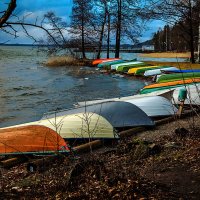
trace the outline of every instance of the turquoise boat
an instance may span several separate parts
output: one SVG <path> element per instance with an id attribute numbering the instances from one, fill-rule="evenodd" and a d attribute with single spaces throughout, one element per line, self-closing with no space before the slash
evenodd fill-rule
<path id="1" fill-rule="evenodd" d="M 140 90 L 140 94 L 146 94 L 159 91 L 169 89 L 174 89 L 185 86 L 191 85 L 195 85 L 198 83 L 189 83 L 187 84 L 188 83 L 184 84 L 170 86 L 161 87 L 153 88 L 147 88 Z"/>
<path id="2" fill-rule="evenodd" d="M 122 60 L 116 60 L 114 61 L 103 62 L 97 65 L 98 68 L 105 69 L 110 69 L 111 65 L 116 64 L 124 63 L 128 61 Z"/>
<path id="3" fill-rule="evenodd" d="M 161 83 L 173 81 L 182 80 L 194 78 L 200 78 L 200 72 L 197 72 L 193 73 L 181 73 L 165 74 L 160 76 L 157 80 L 158 83 Z"/>

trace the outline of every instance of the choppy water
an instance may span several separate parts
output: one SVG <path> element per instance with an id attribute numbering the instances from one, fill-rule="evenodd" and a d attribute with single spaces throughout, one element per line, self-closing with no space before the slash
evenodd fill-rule
<path id="1" fill-rule="evenodd" d="M 131 78 L 122 78 L 111 75 L 99 74 L 92 74 L 79 77 L 73 77 L 67 67 L 63 67 L 51 68 L 42 66 L 41 62 L 47 59 L 45 54 L 37 52 L 37 48 L 25 47 L 0 46 L 0 127 L 3 127 L 28 122 L 40 119 L 45 111 L 46 112 L 58 109 L 70 108 L 75 103 L 79 101 L 90 100 L 100 98 L 109 98 L 130 95 L 136 94 L 145 84 L 145 81 Z M 126 54 L 123 55 L 128 59 L 134 57 L 134 55 Z"/>

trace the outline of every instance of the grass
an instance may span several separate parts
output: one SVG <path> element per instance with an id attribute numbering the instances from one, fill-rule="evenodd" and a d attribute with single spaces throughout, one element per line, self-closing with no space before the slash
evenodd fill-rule
<path id="1" fill-rule="evenodd" d="M 45 64 L 45 66 L 53 67 L 66 66 L 91 66 L 91 60 L 87 59 L 77 59 L 73 57 L 69 56 L 58 56 L 54 57 L 50 57 Z"/>

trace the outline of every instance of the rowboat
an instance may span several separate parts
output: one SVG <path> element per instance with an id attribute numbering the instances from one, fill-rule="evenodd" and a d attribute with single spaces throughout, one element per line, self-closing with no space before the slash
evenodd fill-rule
<path id="1" fill-rule="evenodd" d="M 9 128 L 4 128 L 0 130 L 0 155 L 21 154 L 41 154 L 52 153 L 58 151 L 62 151 L 69 152 L 69 147 L 68 149 L 67 144 L 64 140 L 58 133 L 51 129 L 47 127 L 38 125 L 27 125 L 29 126 L 24 126 Z"/>
<path id="2" fill-rule="evenodd" d="M 88 101 L 77 102 L 77 103 L 73 105 L 76 107 L 81 107 L 90 105 L 95 104 L 111 101 L 126 101 L 132 99 L 142 98 L 146 97 L 159 96 L 165 97 L 166 99 L 171 100 L 173 94 L 173 90 L 168 91 L 162 90 L 164 91 L 159 91 L 147 94 L 139 94 L 128 96 L 116 98 L 100 99 Z"/>
<path id="3" fill-rule="evenodd" d="M 145 71 L 144 76 L 153 76 L 158 75 L 163 73 L 163 71 L 166 72 L 173 70 L 178 70 L 178 68 L 174 67 L 167 67 L 169 68 L 159 69 L 154 69 Z"/>
<path id="4" fill-rule="evenodd" d="M 146 94 L 142 94 L 141 96 L 146 95 L 154 95 L 154 93 L 163 92 L 163 94 L 165 94 L 169 92 L 171 92 L 171 97 L 169 99 L 174 105 L 180 104 L 179 97 L 178 99 L 179 95 L 181 89 L 186 89 L 187 91 L 187 97 L 184 102 L 185 105 L 195 106 L 196 105 L 200 106 L 200 84 L 198 83 L 194 84 L 183 85 L 175 88 L 162 90 L 163 91 L 158 91 Z"/>
<path id="5" fill-rule="evenodd" d="M 171 73 L 193 73 L 200 72 L 200 69 L 193 69 L 187 70 L 179 69 L 175 69 L 167 70 L 167 72 L 164 68 L 163 72 L 166 73 L 164 72 Z"/>
<path id="6" fill-rule="evenodd" d="M 110 67 L 113 63 L 114 64 L 124 63 L 128 61 L 120 60 L 115 60 L 113 61 L 109 61 L 100 63 L 96 66 L 99 68 L 103 68 L 110 69 Z"/>
<path id="7" fill-rule="evenodd" d="M 31 125 L 37 125 L 46 127 L 52 130 L 57 132 L 62 138 L 66 138 L 67 140 L 74 139 L 92 138 L 99 139 L 108 139 L 119 138 L 115 130 L 117 129 L 130 127 L 143 126 L 154 126 L 154 122 L 139 108 L 131 103 L 125 102 L 106 102 L 99 104 L 91 105 L 82 107 L 48 113 L 43 116 L 41 120 L 33 122 L 12 126 L 6 128 L 14 128 L 27 127 Z M 0 130 L 6 129 L 4 128 Z"/>
<path id="8" fill-rule="evenodd" d="M 57 113 L 56 114 L 57 117 L 62 116 L 80 113 L 85 113 L 90 112 L 95 113 L 103 117 L 111 123 L 111 125 L 115 128 L 129 127 L 142 126 L 152 126 L 155 124 L 154 123 L 141 109 L 136 106 L 132 104 L 127 102 L 109 101 L 110 102 L 106 102 L 90 105 L 85 106 L 61 111 Z M 44 115 L 43 119 L 55 118 L 55 113 L 51 114 Z"/>
<path id="9" fill-rule="evenodd" d="M 144 74 L 146 71 L 150 71 L 156 69 L 154 68 L 158 69 L 162 69 L 169 68 L 169 66 L 156 66 L 158 67 L 154 66 L 156 67 L 152 66 L 150 67 L 140 68 L 135 71 L 135 75 L 140 75 L 140 76 Z"/>
<path id="10" fill-rule="evenodd" d="M 177 111 L 177 108 L 174 106 L 172 104 L 169 100 L 161 96 L 151 96 L 141 97 L 144 95 L 134 95 L 136 96 L 117 98 L 107 99 L 92 101 L 85 102 L 86 105 L 93 105 L 97 103 L 100 103 L 112 101 L 117 101 L 128 102 L 138 107 L 142 110 L 150 117 L 158 117 L 174 115 Z M 84 102 L 79 102 L 79 105 L 84 105 Z"/>
<path id="11" fill-rule="evenodd" d="M 188 105 L 193 106 L 198 105 L 199 107 L 200 103 L 200 84 L 194 84 L 192 85 L 188 85 L 176 88 L 173 93 L 172 103 L 175 104 L 180 104 L 179 97 L 178 99 L 179 95 L 179 91 L 182 89 L 186 89 L 187 93 L 187 97 L 184 102 L 185 105 Z"/>
<path id="12" fill-rule="evenodd" d="M 116 69 L 117 72 L 128 72 L 129 70 L 130 69 L 138 67 L 143 67 L 150 66 L 148 64 L 144 63 L 136 63 L 138 64 L 133 64 L 126 66 L 128 65 L 122 66 L 118 66 Z"/>
<path id="13" fill-rule="evenodd" d="M 145 71 L 150 70 L 163 68 L 167 68 L 167 66 L 145 66 L 147 67 L 142 68 L 144 67 L 140 68 L 141 67 L 136 68 L 133 68 L 128 70 L 128 74 L 142 75 Z"/>
<path id="14" fill-rule="evenodd" d="M 181 80 L 177 81 L 173 81 L 161 83 L 157 83 L 148 85 L 144 87 L 144 89 L 153 88 L 157 88 L 169 86 L 183 85 L 184 84 L 196 83 L 200 82 L 200 78 L 195 78 L 193 79 Z"/>
<path id="15" fill-rule="evenodd" d="M 133 65 L 137 64 L 141 64 L 144 62 L 134 61 L 129 61 L 131 62 L 122 63 L 111 65 L 111 70 L 118 70 L 116 69 L 120 66 L 128 66 L 133 64 Z"/>
<path id="16" fill-rule="evenodd" d="M 103 58 L 99 59 L 95 59 L 92 63 L 92 65 L 98 65 L 100 63 L 110 61 L 116 60 L 120 60 L 120 58 Z"/>
<path id="17" fill-rule="evenodd" d="M 170 89 L 171 89 L 187 85 L 193 85 L 191 84 L 195 85 L 195 84 L 200 82 L 200 79 L 198 78 L 193 78 L 195 79 L 190 79 L 178 81 L 167 82 L 163 83 L 158 83 L 149 85 L 144 87 L 140 92 L 140 94 L 145 94 L 161 90 Z"/>
<path id="18" fill-rule="evenodd" d="M 200 72 L 197 72 L 193 73 L 181 73 L 165 74 L 161 75 L 157 80 L 158 83 L 162 83 L 172 81 L 185 80 L 187 79 L 200 78 Z"/>
<path id="19" fill-rule="evenodd" d="M 64 138 L 68 140 L 81 139 L 90 139 L 88 138 L 95 139 L 111 139 L 118 138 L 118 136 L 115 131 L 111 123 L 104 117 L 96 113 L 92 112 L 81 112 L 83 113 L 67 114 L 66 114 L 54 117 L 47 118 L 43 118 L 39 123 L 54 130 L 57 129 L 58 133 Z"/>

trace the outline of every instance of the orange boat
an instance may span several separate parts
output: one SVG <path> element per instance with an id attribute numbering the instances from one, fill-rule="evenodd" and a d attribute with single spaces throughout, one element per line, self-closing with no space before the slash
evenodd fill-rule
<path id="1" fill-rule="evenodd" d="M 200 82 L 200 78 L 192 78 L 194 79 L 190 79 L 175 81 L 160 83 L 153 84 L 145 86 L 143 89 L 155 88 L 164 87 L 177 85 L 181 85 L 193 83 L 197 83 Z"/>
<path id="2" fill-rule="evenodd" d="M 97 65 L 103 62 L 107 62 L 116 60 L 120 60 L 120 58 L 104 58 L 100 59 L 97 59 L 92 62 L 92 65 Z"/>
<path id="3" fill-rule="evenodd" d="M 34 125 L 30 125 L 28 126 L 18 127 L 2 129 L 0 131 L 0 154 L 6 155 L 13 154 L 21 154 L 42 153 L 52 153 L 56 151 L 64 151 L 69 152 L 69 148 L 68 148 L 66 143 L 62 137 L 56 132 L 49 128 L 44 126 Z"/>

